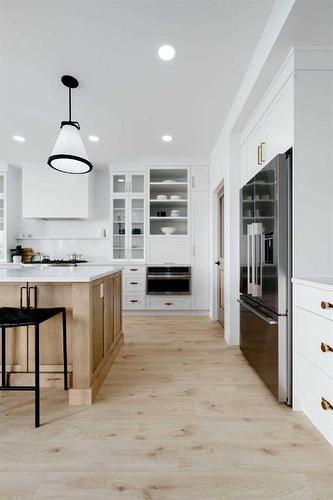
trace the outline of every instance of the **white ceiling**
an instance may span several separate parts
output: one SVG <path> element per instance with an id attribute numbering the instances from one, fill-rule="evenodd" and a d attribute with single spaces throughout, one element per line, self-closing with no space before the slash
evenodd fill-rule
<path id="1" fill-rule="evenodd" d="M 97 144 L 86 143 L 90 159 L 95 165 L 147 158 L 174 159 L 208 157 L 237 90 L 272 7 L 273 0 L 1 0 L 0 5 L 0 112 L 1 118 L 0 159 L 15 164 L 34 161 L 45 161 L 53 146 L 62 120 L 67 117 L 67 92 L 60 82 L 61 74 L 72 74 L 80 80 L 80 86 L 73 96 L 73 118 L 80 122 L 83 138 L 95 133 L 102 140 Z M 161 62 L 156 55 L 159 45 L 170 42 L 177 48 L 177 58 L 170 63 Z M 175 140 L 170 144 L 161 143 L 160 136 L 166 133 L 173 135 Z M 23 135 L 27 140 L 25 144 L 18 144 L 11 139 L 14 134 Z"/>

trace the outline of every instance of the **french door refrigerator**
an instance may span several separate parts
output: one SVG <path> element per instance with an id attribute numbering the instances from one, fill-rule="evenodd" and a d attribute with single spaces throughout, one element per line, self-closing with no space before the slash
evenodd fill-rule
<path id="1" fill-rule="evenodd" d="M 241 189 L 240 198 L 240 294 L 239 298 L 240 308 L 240 347 L 245 357 L 277 399 L 291 405 L 291 271 L 291 186 L 292 150 L 284 154 L 278 155 Z"/>

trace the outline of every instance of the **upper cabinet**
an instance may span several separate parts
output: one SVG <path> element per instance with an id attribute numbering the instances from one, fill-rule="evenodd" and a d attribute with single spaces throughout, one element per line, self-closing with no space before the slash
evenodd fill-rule
<path id="1" fill-rule="evenodd" d="M 170 167 L 166 168 L 150 168 L 149 175 L 149 236 L 158 236 L 163 238 L 177 236 L 187 236 L 189 233 L 189 226 L 188 222 L 189 216 L 189 172 L 188 168 L 177 168 Z"/>
<path id="2" fill-rule="evenodd" d="M 272 159 L 277 155 L 286 151 L 294 144 L 293 96 L 294 88 L 293 78 L 289 78 L 281 87 L 275 95 L 268 94 L 250 120 L 241 135 L 241 168 L 242 186 L 255 175 Z"/>
<path id="3" fill-rule="evenodd" d="M 22 170 L 22 214 L 24 218 L 63 219 L 87 219 L 93 217 L 93 173 L 82 175 L 65 174 L 52 169 L 45 164 L 26 164 Z"/>
<path id="4" fill-rule="evenodd" d="M 131 173 L 115 173 L 111 174 L 111 190 L 112 250 L 112 254 L 111 258 L 115 260 L 132 261 L 144 260 L 145 254 L 145 177 L 143 172 Z"/>

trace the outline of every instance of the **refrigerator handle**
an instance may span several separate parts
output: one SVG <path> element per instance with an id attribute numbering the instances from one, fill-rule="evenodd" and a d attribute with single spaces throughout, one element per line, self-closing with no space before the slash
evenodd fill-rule
<path id="1" fill-rule="evenodd" d="M 251 246 L 251 242 L 250 225 L 248 225 L 247 234 L 247 293 L 250 294 L 252 293 L 252 268 L 250 264 L 251 261 L 250 256 L 250 250 L 252 253 Z"/>
<path id="2" fill-rule="evenodd" d="M 253 276 L 252 283 L 253 283 L 252 288 L 252 295 L 256 296 L 257 295 L 256 291 L 257 281 L 257 272 L 256 251 L 256 237 L 254 229 L 254 224 L 252 224 L 252 236 L 251 240 L 252 244 L 251 246 L 252 262 L 252 278 Z"/>
<path id="3" fill-rule="evenodd" d="M 267 316 L 260 312 L 255 308 L 251 306 L 243 301 L 239 299 L 238 298 L 238 303 L 246 308 L 252 312 L 263 320 L 267 323 L 271 325 L 275 325 L 278 324 L 278 321 L 268 316 Z"/>

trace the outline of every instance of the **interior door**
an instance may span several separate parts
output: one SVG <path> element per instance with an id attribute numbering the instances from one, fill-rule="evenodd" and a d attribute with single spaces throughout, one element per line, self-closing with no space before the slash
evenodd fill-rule
<path id="1" fill-rule="evenodd" d="M 217 289 L 218 311 L 218 320 L 222 327 L 224 327 L 224 265 L 224 188 L 217 194 L 218 208 L 218 257 L 216 262 L 217 268 Z"/>

